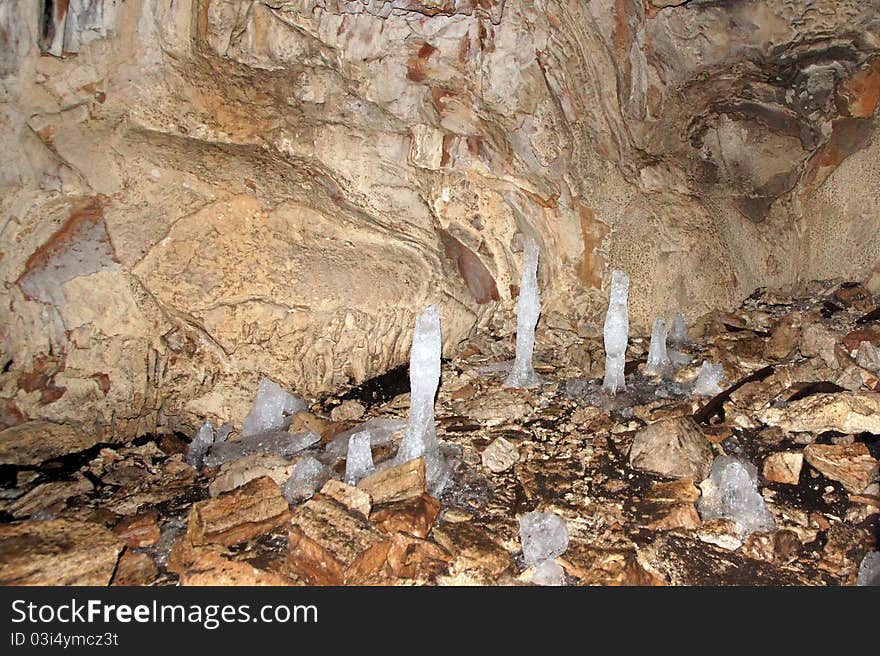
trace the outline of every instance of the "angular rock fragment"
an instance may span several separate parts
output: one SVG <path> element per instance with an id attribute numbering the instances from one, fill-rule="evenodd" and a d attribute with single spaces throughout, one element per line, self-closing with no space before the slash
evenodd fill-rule
<path id="1" fill-rule="evenodd" d="M 124 543 L 119 537 L 99 524 L 62 519 L 44 521 L 30 521 L 0 525 L 0 585 L 54 585 L 105 586 L 109 584 Z"/>
<path id="2" fill-rule="evenodd" d="M 391 544 L 385 535 L 376 529 L 360 514 L 331 499 L 318 495 L 295 508 L 291 516 L 289 531 L 289 549 L 288 560 L 290 569 L 314 585 L 339 585 L 359 582 L 378 572 L 384 564 Z"/>
<path id="3" fill-rule="evenodd" d="M 762 473 L 765 479 L 771 482 L 793 485 L 798 485 L 804 457 L 802 453 L 796 452 L 777 452 L 769 455 L 764 461 Z"/>
<path id="4" fill-rule="evenodd" d="M 393 574 L 398 577 L 413 580 L 426 581 L 447 572 L 452 556 L 444 549 L 435 543 L 408 534 L 398 533 L 391 537 L 391 543 L 387 556 L 387 562 Z"/>
<path id="5" fill-rule="evenodd" d="M 878 470 L 878 460 L 872 457 L 866 445 L 861 443 L 839 445 L 811 444 L 804 448 L 804 456 L 809 464 L 829 479 L 840 482 L 849 492 L 857 494 L 863 491 L 877 474 Z"/>
<path id="6" fill-rule="evenodd" d="M 675 478 L 690 478 L 694 480 L 701 480 L 707 476 L 712 464 L 712 452 L 709 444 L 694 421 L 689 417 L 680 417 L 660 421 L 649 425 L 635 435 L 629 457 L 630 464 L 637 469 L 654 472 L 664 476 Z"/>
<path id="7" fill-rule="evenodd" d="M 311 456 L 305 456 L 296 462 L 289 478 L 283 487 L 283 494 L 289 503 L 297 503 L 314 495 L 317 490 L 321 488 L 330 477 L 330 470 L 321 462 Z"/>
<path id="8" fill-rule="evenodd" d="M 517 446 L 502 437 L 498 437 L 483 451 L 481 456 L 482 464 L 494 473 L 501 473 L 511 468 L 519 459 L 519 452 Z"/>
<path id="9" fill-rule="evenodd" d="M 537 272 L 539 253 L 539 246 L 533 238 L 525 239 L 523 267 L 517 310 L 516 354 L 512 368 L 504 384 L 509 387 L 528 388 L 538 385 L 540 380 L 533 367 L 533 357 L 535 342 L 535 329 L 540 313 L 540 294 L 537 282 Z"/>
<path id="10" fill-rule="evenodd" d="M 361 418 L 365 411 L 363 404 L 350 398 L 332 409 L 330 415 L 332 422 L 342 422 L 356 420 Z"/>
<path id="11" fill-rule="evenodd" d="M 369 517 L 372 509 L 372 502 L 369 494 L 359 489 L 336 480 L 331 479 L 326 482 L 320 490 L 320 494 L 325 497 L 335 500 L 350 509 L 360 513 L 366 517 Z"/>
<path id="12" fill-rule="evenodd" d="M 124 540 L 127 547 L 140 548 L 151 546 L 160 539 L 160 531 L 158 523 L 158 512 L 150 511 L 124 519 L 114 527 L 114 531 L 120 538 Z"/>
<path id="13" fill-rule="evenodd" d="M 16 425 L 0 431 L 0 465 L 16 465 L 20 466 L 37 465 L 47 460 L 68 454 L 85 450 L 100 442 L 99 436 L 87 434 L 71 426 L 44 421 L 33 421 Z"/>
<path id="14" fill-rule="evenodd" d="M 440 501 L 426 493 L 420 496 L 402 501 L 387 503 L 374 507 L 370 519 L 373 524 L 382 531 L 389 534 L 400 533 L 407 533 L 420 538 L 427 538 L 439 516 L 440 508 Z"/>
<path id="15" fill-rule="evenodd" d="M 195 503 L 190 511 L 188 533 L 189 539 L 194 546 L 208 544 L 233 545 L 266 533 L 286 522 L 289 516 L 288 505 L 277 483 L 267 477 L 261 477 L 250 482 L 244 486 L 214 499 L 205 500 Z"/>
<path id="16" fill-rule="evenodd" d="M 697 506 L 703 521 L 718 519 L 732 520 L 739 526 L 741 537 L 751 533 L 775 530 L 776 524 L 763 499 L 758 491 L 757 482 L 757 470 L 751 463 L 731 456 L 720 456 L 715 459 L 709 477 L 700 484 L 702 496 Z"/>
<path id="17" fill-rule="evenodd" d="M 209 487 L 210 496 L 214 497 L 242 486 L 254 479 L 267 476 L 280 485 L 288 481 L 296 464 L 282 457 L 271 454 L 253 454 L 255 455 L 244 456 L 223 464 Z"/>
<path id="18" fill-rule="evenodd" d="M 859 346 L 856 359 L 859 366 L 872 372 L 880 374 L 880 348 L 867 341 L 861 341 Z"/>
<path id="19" fill-rule="evenodd" d="M 509 553 L 489 535 L 485 529 L 465 520 L 464 522 L 444 523 L 434 529 L 433 538 L 453 556 L 452 567 L 456 572 L 466 572 L 476 570 L 485 574 L 491 580 L 495 580 L 513 566 L 513 560 Z"/>
<path id="20" fill-rule="evenodd" d="M 816 394 L 791 402 L 785 407 L 769 407 L 757 412 L 758 419 L 768 425 L 777 426 L 787 433 L 796 432 L 820 433 L 831 430 L 847 434 L 866 432 L 880 434 L 880 394 L 871 392 Z"/>
<path id="21" fill-rule="evenodd" d="M 603 389 L 612 396 L 618 392 L 626 391 L 625 372 L 625 357 L 628 337 L 629 323 L 627 305 L 629 286 L 629 278 L 625 272 L 618 270 L 612 271 L 610 300 L 604 324 L 604 341 L 606 357 Z"/>
<path id="22" fill-rule="evenodd" d="M 72 481 L 66 481 L 40 484 L 21 497 L 10 504 L 9 511 L 12 516 L 16 518 L 31 517 L 35 519 L 47 519 L 57 515 L 65 506 L 68 499 L 92 491 L 95 487 L 89 480 L 78 473 Z"/>
<path id="23" fill-rule="evenodd" d="M 359 482 L 357 487 L 368 493 L 376 504 L 388 503 L 417 497 L 426 492 L 426 469 L 424 459 L 419 457 L 370 475 Z"/>
<path id="24" fill-rule="evenodd" d="M 146 553 L 126 550 L 119 559 L 112 581 L 112 586 L 146 586 L 154 582 L 159 575 L 159 571 L 151 557 Z"/>

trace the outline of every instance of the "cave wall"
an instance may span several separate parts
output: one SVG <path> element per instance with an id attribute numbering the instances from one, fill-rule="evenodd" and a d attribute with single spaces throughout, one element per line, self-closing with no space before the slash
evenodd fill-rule
<path id="1" fill-rule="evenodd" d="M 27 3 L 0 0 L 0 204 L 2 343 L 0 386 L 0 426 L 37 418 L 80 423 L 109 437 L 193 427 L 201 418 L 241 418 L 261 374 L 309 396 L 364 379 L 406 361 L 415 313 L 429 303 L 440 302 L 447 355 L 477 329 L 505 333 L 513 328 L 522 234 L 539 239 L 544 325 L 573 330 L 601 322 L 612 266 L 630 272 L 632 326 L 642 330 L 656 314 L 682 309 L 691 316 L 736 303 L 756 288 L 832 276 L 880 280 L 876 107 L 880 98 L 880 2 L 873 0 L 664 1 L 660 0 L 351 0 L 76 0 Z"/>

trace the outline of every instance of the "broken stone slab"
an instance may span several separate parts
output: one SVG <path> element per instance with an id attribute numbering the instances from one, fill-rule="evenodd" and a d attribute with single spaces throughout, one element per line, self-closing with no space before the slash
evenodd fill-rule
<path id="1" fill-rule="evenodd" d="M 311 432 L 291 434 L 283 430 L 243 436 L 236 440 L 228 440 L 221 443 L 215 443 L 204 460 L 205 466 L 213 468 L 242 457 L 257 454 L 271 454 L 290 459 L 295 455 L 320 441 L 320 436 Z"/>
<path id="2" fill-rule="evenodd" d="M 331 410 L 330 417 L 333 422 L 341 422 L 358 420 L 362 417 L 365 411 L 365 407 L 358 401 L 353 399 L 349 399 L 344 401 L 339 405 L 335 407 Z"/>
<path id="3" fill-rule="evenodd" d="M 339 481 L 330 479 L 324 484 L 320 491 L 321 495 L 330 498 L 363 515 L 369 518 L 372 507 L 372 502 L 369 494 L 357 488 Z"/>
<path id="4" fill-rule="evenodd" d="M 215 545 L 194 547 L 186 536 L 182 536 L 175 544 L 168 559 L 167 570 L 179 576 L 179 585 L 184 586 L 285 586 L 290 585 L 294 582 L 279 573 L 258 568 L 247 562 L 234 560 L 228 557 L 223 548 Z"/>
<path id="5" fill-rule="evenodd" d="M 59 519 L 44 521 L 30 521 L 0 525 L 0 585 L 52 585 L 105 586 L 109 584 L 124 544 L 122 540 L 111 531 L 96 523 Z"/>
<path id="6" fill-rule="evenodd" d="M 383 568 L 391 544 L 386 536 L 367 521 L 361 513 L 353 511 L 337 501 L 321 495 L 317 495 L 293 510 L 289 526 L 289 543 L 288 562 L 290 569 L 311 583 L 317 585 L 340 585 L 348 583 L 358 583 Z"/>
<path id="7" fill-rule="evenodd" d="M 427 538 L 437 520 L 440 510 L 440 501 L 426 493 L 421 496 L 401 501 L 382 504 L 375 507 L 370 516 L 371 522 L 380 530 L 389 534 L 400 533 L 407 533 L 420 538 Z"/>
<path id="8" fill-rule="evenodd" d="M 698 527 L 701 521 L 694 505 L 700 494 L 692 479 L 686 478 L 673 481 L 654 484 L 645 496 L 644 500 L 636 506 L 641 522 L 648 528 L 655 530 L 668 530 L 676 528 L 683 528 L 690 529 Z"/>
<path id="9" fill-rule="evenodd" d="M 0 431 L 0 465 L 15 465 L 19 466 L 38 465 L 45 461 L 68 454 L 80 452 L 93 446 L 101 441 L 96 435 L 91 435 L 65 424 L 58 424 L 46 421 L 32 421 L 10 427 Z"/>
<path id="10" fill-rule="evenodd" d="M 127 547 L 134 548 L 144 548 L 154 544 L 160 539 L 160 531 L 158 523 L 158 513 L 154 511 L 149 511 L 124 519 L 112 529 L 124 541 Z"/>
<path id="11" fill-rule="evenodd" d="M 387 562 L 391 571 L 396 577 L 416 581 L 429 581 L 448 571 L 452 556 L 445 549 L 433 542 L 402 533 L 396 533 L 391 538 L 391 543 L 387 556 Z"/>
<path id="12" fill-rule="evenodd" d="M 500 473 L 506 471 L 515 465 L 519 458 L 519 451 L 516 446 L 502 437 L 494 439 L 483 452 L 481 456 L 482 464 L 494 473 Z"/>
<path id="13" fill-rule="evenodd" d="M 786 452 L 779 452 L 771 454 L 764 460 L 762 474 L 767 481 L 791 485 L 797 485 L 799 481 L 801 471 L 804 457 L 803 453 L 791 451 Z"/>
<path id="14" fill-rule="evenodd" d="M 811 444 L 804 448 L 804 456 L 810 465 L 828 478 L 840 482 L 850 493 L 857 494 L 865 490 L 877 473 L 878 469 L 878 460 L 872 457 L 866 445 L 862 443 L 837 445 Z"/>
<path id="15" fill-rule="evenodd" d="M 260 477 L 233 491 L 215 498 L 197 502 L 192 507 L 189 518 L 188 535 L 191 543 L 195 546 L 213 543 L 228 546 L 245 541 L 268 532 L 286 522 L 289 516 L 288 504 L 279 487 L 270 477 Z"/>
<path id="16" fill-rule="evenodd" d="M 660 578 L 649 571 L 640 563 L 635 547 L 603 547 L 572 540 L 565 554 L 558 559 L 563 568 L 569 575 L 579 579 L 582 585 L 616 586 L 656 586 L 665 584 Z"/>
<path id="17" fill-rule="evenodd" d="M 672 478 L 690 478 L 694 480 L 701 480 L 707 476 L 712 464 L 713 456 L 709 443 L 691 417 L 678 417 L 650 424 L 635 435 L 630 453 L 629 462 L 634 468 L 655 473 Z"/>
<path id="18" fill-rule="evenodd" d="M 374 504 L 388 503 L 417 497 L 426 492 L 426 484 L 425 463 L 423 458 L 419 457 L 381 471 L 364 478 L 356 486 L 370 495 Z"/>
<path id="19" fill-rule="evenodd" d="M 78 473 L 73 481 L 63 481 L 40 484 L 21 497 L 10 504 L 9 511 L 12 516 L 16 518 L 32 517 L 36 519 L 48 519 L 58 514 L 65 506 L 69 498 L 90 492 L 94 489 L 94 485 L 86 478 Z"/>
<path id="20" fill-rule="evenodd" d="M 827 431 L 835 431 L 847 434 L 866 432 L 880 434 L 880 394 L 872 392 L 815 394 L 789 403 L 786 407 L 769 407 L 757 412 L 758 419 L 765 424 L 778 427 L 787 433 L 798 432 L 820 433 Z"/>
<path id="21" fill-rule="evenodd" d="M 433 539 L 454 556 L 451 565 L 455 572 L 465 572 L 478 569 L 493 581 L 512 568 L 514 563 L 511 556 L 485 529 L 469 521 L 449 523 L 444 522 L 433 530 Z"/>
<path id="22" fill-rule="evenodd" d="M 152 558 L 146 553 L 127 550 L 119 558 L 111 585 L 116 586 L 147 586 L 154 582 L 159 576 L 159 572 Z"/>
<path id="23" fill-rule="evenodd" d="M 209 495 L 214 497 L 242 486 L 255 479 L 266 476 L 272 479 L 279 485 L 283 485 L 290 477 L 295 466 L 294 462 L 273 454 L 255 454 L 239 458 L 221 465 L 219 472 L 209 486 Z"/>

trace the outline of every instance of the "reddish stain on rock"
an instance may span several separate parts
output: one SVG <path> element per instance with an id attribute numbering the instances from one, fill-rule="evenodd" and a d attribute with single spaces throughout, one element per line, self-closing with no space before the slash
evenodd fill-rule
<path id="1" fill-rule="evenodd" d="M 438 50 L 426 42 L 420 48 L 415 56 L 410 58 L 407 63 L 407 78 L 412 81 L 417 82 L 423 81 L 427 76 L 427 67 L 429 58 Z"/>
<path id="2" fill-rule="evenodd" d="M 49 356 L 39 356 L 34 359 L 33 371 L 27 372 L 22 372 L 18 374 L 16 381 L 19 389 L 29 393 L 34 392 L 40 392 L 40 402 L 45 405 L 58 400 L 66 391 L 65 387 L 55 385 L 54 378 L 58 373 L 64 370 L 65 366 L 63 362 Z"/>
<path id="3" fill-rule="evenodd" d="M 832 123 L 832 132 L 827 142 L 812 156 L 807 165 L 806 180 L 808 184 L 820 184 L 838 166 L 849 156 L 869 145 L 873 130 L 873 123 L 870 119 L 856 118 L 841 118 Z"/>
<path id="4" fill-rule="evenodd" d="M 880 102 L 880 59 L 875 59 L 867 64 L 842 84 L 838 96 L 838 106 L 841 112 L 855 118 L 871 118 Z"/>
<path id="5" fill-rule="evenodd" d="M 494 278 L 484 264 L 474 252 L 444 229 L 438 228 L 437 232 L 443 245 L 446 254 L 456 265 L 470 293 L 480 305 L 500 298 Z"/>
<path id="6" fill-rule="evenodd" d="M 110 390 L 111 384 L 110 378 L 108 374 L 104 373 L 96 373 L 92 374 L 91 378 L 95 379 L 98 385 L 104 396 L 106 396 Z"/>
<path id="7" fill-rule="evenodd" d="M 594 210 L 584 205 L 579 205 L 579 215 L 584 249 L 581 264 L 579 270 L 579 276 L 584 285 L 591 288 L 600 288 L 602 283 L 601 273 L 604 267 L 604 259 L 599 251 L 603 240 L 609 231 L 608 225 L 596 219 Z"/>
<path id="8" fill-rule="evenodd" d="M 9 399 L 0 400 L 0 430 L 2 430 L 22 423 L 27 419 L 17 406 L 13 400 Z"/>

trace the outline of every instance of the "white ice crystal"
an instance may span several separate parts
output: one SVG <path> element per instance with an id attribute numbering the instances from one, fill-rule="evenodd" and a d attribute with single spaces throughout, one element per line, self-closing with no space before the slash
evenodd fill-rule
<path id="1" fill-rule="evenodd" d="M 297 453 L 311 446 L 320 440 L 320 436 L 313 432 L 306 432 L 291 434 L 285 430 L 268 431 L 247 436 L 234 440 L 227 440 L 221 443 L 215 442 L 204 460 L 204 464 L 212 468 L 245 456 L 264 453 L 276 455 L 285 458 L 291 458 Z"/>
<path id="2" fill-rule="evenodd" d="M 672 368 L 672 363 L 667 352 L 666 344 L 667 336 L 666 321 L 661 318 L 656 318 L 653 324 L 647 362 L 644 371 L 646 375 L 661 376 L 667 373 Z"/>
<path id="3" fill-rule="evenodd" d="M 285 430 L 289 424 L 291 415 L 308 407 L 304 400 L 286 391 L 273 381 L 267 378 L 262 378 L 254 401 L 249 413 L 243 423 L 241 434 L 244 437 L 274 430 Z"/>
<path id="4" fill-rule="evenodd" d="M 880 552 L 868 552 L 864 557 L 860 565 L 857 576 L 857 586 L 880 586 Z"/>
<path id="5" fill-rule="evenodd" d="M 679 347 L 685 345 L 688 341 L 688 337 L 685 316 L 683 313 L 676 313 L 674 316 L 671 328 L 668 335 L 669 344 Z"/>
<path id="6" fill-rule="evenodd" d="M 437 496 L 445 486 L 449 473 L 449 468 L 440 452 L 434 417 L 434 400 L 440 381 L 442 345 L 440 327 L 439 305 L 432 305 L 425 309 L 417 318 L 410 355 L 410 408 L 405 434 L 395 459 L 396 463 L 403 463 L 422 456 L 425 461 L 427 482 L 430 492 Z"/>
<path id="7" fill-rule="evenodd" d="M 349 438 L 345 472 L 345 482 L 349 485 L 354 486 L 360 480 L 371 473 L 374 469 L 371 446 L 371 437 L 369 432 L 365 431 L 360 431 Z"/>
<path id="8" fill-rule="evenodd" d="M 206 455 L 211 448 L 214 441 L 214 429 L 211 422 L 205 421 L 202 425 L 188 447 L 185 459 L 187 463 L 197 469 L 201 469 L 204 463 Z"/>
<path id="9" fill-rule="evenodd" d="M 604 324 L 604 341 L 606 356 L 603 389 L 611 395 L 616 395 L 617 392 L 626 390 L 625 375 L 625 356 L 627 345 L 629 324 L 627 306 L 629 283 L 629 278 L 625 272 L 615 269 L 612 274 L 611 283 L 610 301 Z"/>
<path id="10" fill-rule="evenodd" d="M 514 364 L 504 384 L 509 387 L 522 388 L 534 387 L 540 383 L 540 378 L 533 369 L 533 357 L 535 342 L 535 329 L 540 313 L 540 295 L 537 282 L 537 272 L 539 253 L 539 246 L 534 239 L 526 239 L 524 246 L 524 256 L 520 290 L 517 306 L 517 319 L 516 352 Z"/>
<path id="11" fill-rule="evenodd" d="M 720 383 L 724 379 L 723 364 L 715 364 L 704 361 L 702 365 L 694 386 L 694 395 L 699 396 L 714 396 L 723 392 Z"/>
<path id="12" fill-rule="evenodd" d="M 563 568 L 553 559 L 547 559 L 535 567 L 534 571 L 531 577 L 531 582 L 537 585 L 548 586 L 563 586 L 565 581 Z"/>
<path id="13" fill-rule="evenodd" d="M 569 538 L 567 528 L 563 519 L 556 514 L 534 511 L 523 515 L 520 521 L 520 536 L 525 564 L 532 566 L 537 566 L 547 560 L 562 555 L 568 547 Z"/>
<path id="14" fill-rule="evenodd" d="M 295 503 L 309 498 L 319 490 L 330 477 L 330 470 L 324 465 L 312 456 L 306 456 L 295 464 L 290 477 L 281 490 L 289 503 Z"/>
<path id="15" fill-rule="evenodd" d="M 732 520 L 739 525 L 743 537 L 753 532 L 764 532 L 776 530 L 775 521 L 758 490 L 757 481 L 757 469 L 749 462 L 730 456 L 718 456 L 714 462 L 708 478 L 700 484 L 702 495 L 697 507 L 703 521 L 720 518 Z"/>

